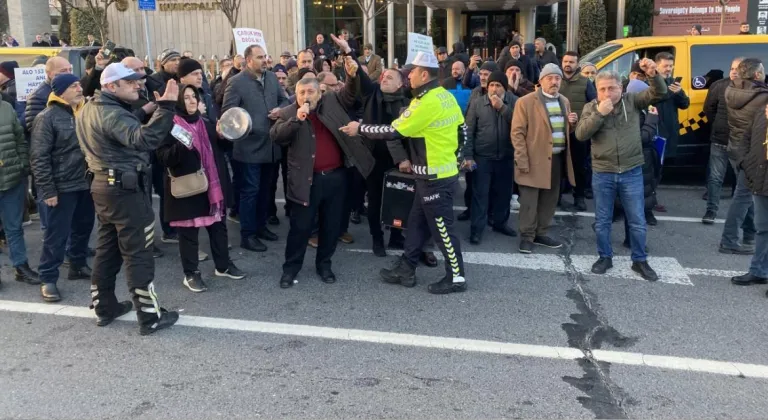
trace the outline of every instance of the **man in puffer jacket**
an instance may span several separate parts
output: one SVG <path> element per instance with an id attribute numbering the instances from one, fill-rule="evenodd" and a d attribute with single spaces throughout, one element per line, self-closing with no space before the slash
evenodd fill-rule
<path id="1" fill-rule="evenodd" d="M 721 253 L 736 254 L 754 254 L 754 225 L 745 227 L 742 243 L 739 243 L 739 229 L 745 220 L 753 219 L 754 211 L 752 195 L 747 186 L 745 176 L 742 170 L 741 164 L 744 159 L 749 130 L 752 125 L 757 114 L 762 112 L 768 103 L 768 87 L 764 82 L 765 72 L 763 64 L 758 58 L 745 58 L 737 68 L 738 78 L 732 81 L 726 90 L 725 97 L 728 115 L 729 135 L 727 150 L 732 165 L 737 172 L 737 184 L 734 196 L 725 223 L 719 249 Z"/>
<path id="2" fill-rule="evenodd" d="M 34 285 L 40 284 L 37 273 L 31 270 L 28 263 L 22 225 L 26 192 L 24 179 L 29 172 L 29 155 L 28 144 L 24 136 L 24 131 L 13 107 L 5 101 L 0 101 L 0 159 L 3 163 L 0 167 L 0 215 L 10 251 L 11 262 L 15 269 L 16 280 Z"/>
<path id="3" fill-rule="evenodd" d="M 68 253 L 70 263 L 68 280 L 90 279 L 91 271 L 86 262 L 89 238 L 93 228 L 95 213 L 93 203 L 85 176 L 86 168 L 85 157 L 79 146 L 75 128 L 75 116 L 84 104 L 83 90 L 77 77 L 71 74 L 56 75 L 51 84 L 53 90 L 49 98 L 48 106 L 35 120 L 30 147 L 30 162 L 40 198 L 47 208 L 48 224 L 45 234 L 39 268 L 42 282 L 41 292 L 44 302 L 58 302 L 61 298 L 56 284 L 59 276 L 59 267 Z M 66 246 L 69 239 L 70 247 Z"/>

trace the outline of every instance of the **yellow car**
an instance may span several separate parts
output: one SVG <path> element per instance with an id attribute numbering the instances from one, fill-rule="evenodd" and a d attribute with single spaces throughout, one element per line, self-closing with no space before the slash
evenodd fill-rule
<path id="1" fill-rule="evenodd" d="M 594 63 L 598 70 L 613 70 L 620 74 L 624 80 L 628 78 L 632 64 L 640 58 L 654 58 L 660 52 L 671 52 L 675 58 L 674 77 L 682 77 L 681 85 L 690 99 L 690 108 L 679 111 L 680 135 L 675 157 L 664 161 L 665 167 L 706 169 L 708 160 L 710 128 L 703 111 L 703 106 L 709 86 L 714 82 L 728 76 L 732 60 L 737 57 L 752 57 L 761 59 L 764 63 L 768 63 L 768 35 L 708 35 L 706 36 L 662 36 L 629 38 L 612 41 L 604 44 L 583 57 L 580 61 Z"/>

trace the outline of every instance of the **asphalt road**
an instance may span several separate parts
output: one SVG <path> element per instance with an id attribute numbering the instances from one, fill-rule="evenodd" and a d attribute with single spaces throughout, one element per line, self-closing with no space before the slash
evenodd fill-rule
<path id="1" fill-rule="evenodd" d="M 746 270 L 751 258 L 717 253 L 722 224 L 706 226 L 696 221 L 703 213 L 702 189 L 665 188 L 658 193 L 671 218 L 649 228 L 650 262 L 663 278 L 657 283 L 646 282 L 629 272 L 621 222 L 614 224 L 615 269 L 604 276 L 590 275 L 587 268 L 596 257 L 591 216 L 560 213 L 551 232 L 570 244 L 559 251 L 537 249 L 529 258 L 517 253 L 517 242 L 487 231 L 481 246 L 468 245 L 469 224 L 458 224 L 467 263 L 468 292 L 438 297 L 426 293 L 426 285 L 442 276 L 442 268 L 418 268 L 419 286 L 409 289 L 380 283 L 377 272 L 395 259 L 373 257 L 366 223 L 350 227 L 356 243 L 339 246 L 333 265 L 339 281 L 331 286 L 320 282 L 313 270 L 314 251 L 310 250 L 298 284 L 286 291 L 278 287 L 288 219 L 273 230 L 281 237 L 265 254 L 255 254 L 239 249 L 238 225 L 229 223 L 234 262 L 250 276 L 242 281 L 213 279 L 213 262 L 200 263 L 210 291 L 196 295 L 184 288 L 176 245 L 161 244 L 167 255 L 157 260 L 155 282 L 163 306 L 183 310 L 181 324 L 149 337 L 139 337 L 133 314 L 106 328 L 97 328 L 85 308 L 89 302 L 88 281 L 59 280 L 64 299 L 59 306 L 43 304 L 37 288 L 14 282 L 7 256 L 2 257 L 0 300 L 0 418 L 324 418 L 636 418 L 758 418 L 768 413 L 768 354 L 763 350 L 768 338 L 766 286 L 734 287 L 727 276 Z M 34 224 L 25 229 L 30 263 L 36 267 L 41 247 L 39 226 Z M 122 276 L 118 280 L 118 296 L 128 297 Z M 724 218 L 730 201 L 724 199 L 719 217 Z M 207 236 L 201 234 L 202 249 L 207 251 Z"/>

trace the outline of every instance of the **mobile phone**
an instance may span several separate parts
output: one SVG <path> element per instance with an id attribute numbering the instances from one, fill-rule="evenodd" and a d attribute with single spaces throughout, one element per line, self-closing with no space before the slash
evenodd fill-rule
<path id="1" fill-rule="evenodd" d="M 674 79 L 675 83 L 679 83 L 677 84 L 681 83 L 681 82 L 683 78 L 681 77 L 677 77 Z"/>
<path id="2" fill-rule="evenodd" d="M 109 58 L 112 54 L 114 51 L 115 46 L 116 46 L 114 42 L 108 39 L 102 49 L 102 54 L 105 58 Z"/>
<path id="3" fill-rule="evenodd" d="M 475 48 L 473 51 L 473 55 L 478 56 L 482 55 L 481 54 L 481 52 L 480 48 Z"/>

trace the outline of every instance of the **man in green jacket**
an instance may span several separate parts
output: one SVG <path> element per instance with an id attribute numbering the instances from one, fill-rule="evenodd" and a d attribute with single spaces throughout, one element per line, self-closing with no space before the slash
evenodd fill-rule
<path id="1" fill-rule="evenodd" d="M 581 141 L 592 139 L 592 151 L 593 187 L 595 202 L 597 248 L 599 256 L 591 271 L 596 274 L 603 274 L 612 267 L 611 228 L 615 198 L 617 192 L 630 227 L 630 237 L 632 269 L 648 281 L 656 281 L 659 277 L 647 263 L 646 244 L 646 224 L 644 212 L 644 193 L 642 167 L 644 162 L 640 129 L 640 113 L 666 94 L 667 88 L 663 78 L 656 72 L 656 65 L 651 59 L 642 59 L 639 64 L 649 80 L 650 88 L 640 93 L 622 94 L 622 83 L 619 75 L 611 71 L 601 72 L 596 76 L 597 100 L 586 104 L 576 129 L 576 137 Z"/>
<path id="2" fill-rule="evenodd" d="M 40 284 L 38 274 L 29 267 L 26 252 L 22 223 L 26 194 L 25 182 L 21 182 L 29 175 L 29 147 L 24 135 L 24 130 L 12 105 L 4 101 L 0 101 L 0 215 L 10 251 L 10 258 L 15 270 L 15 277 L 17 281 L 35 285 Z"/>

